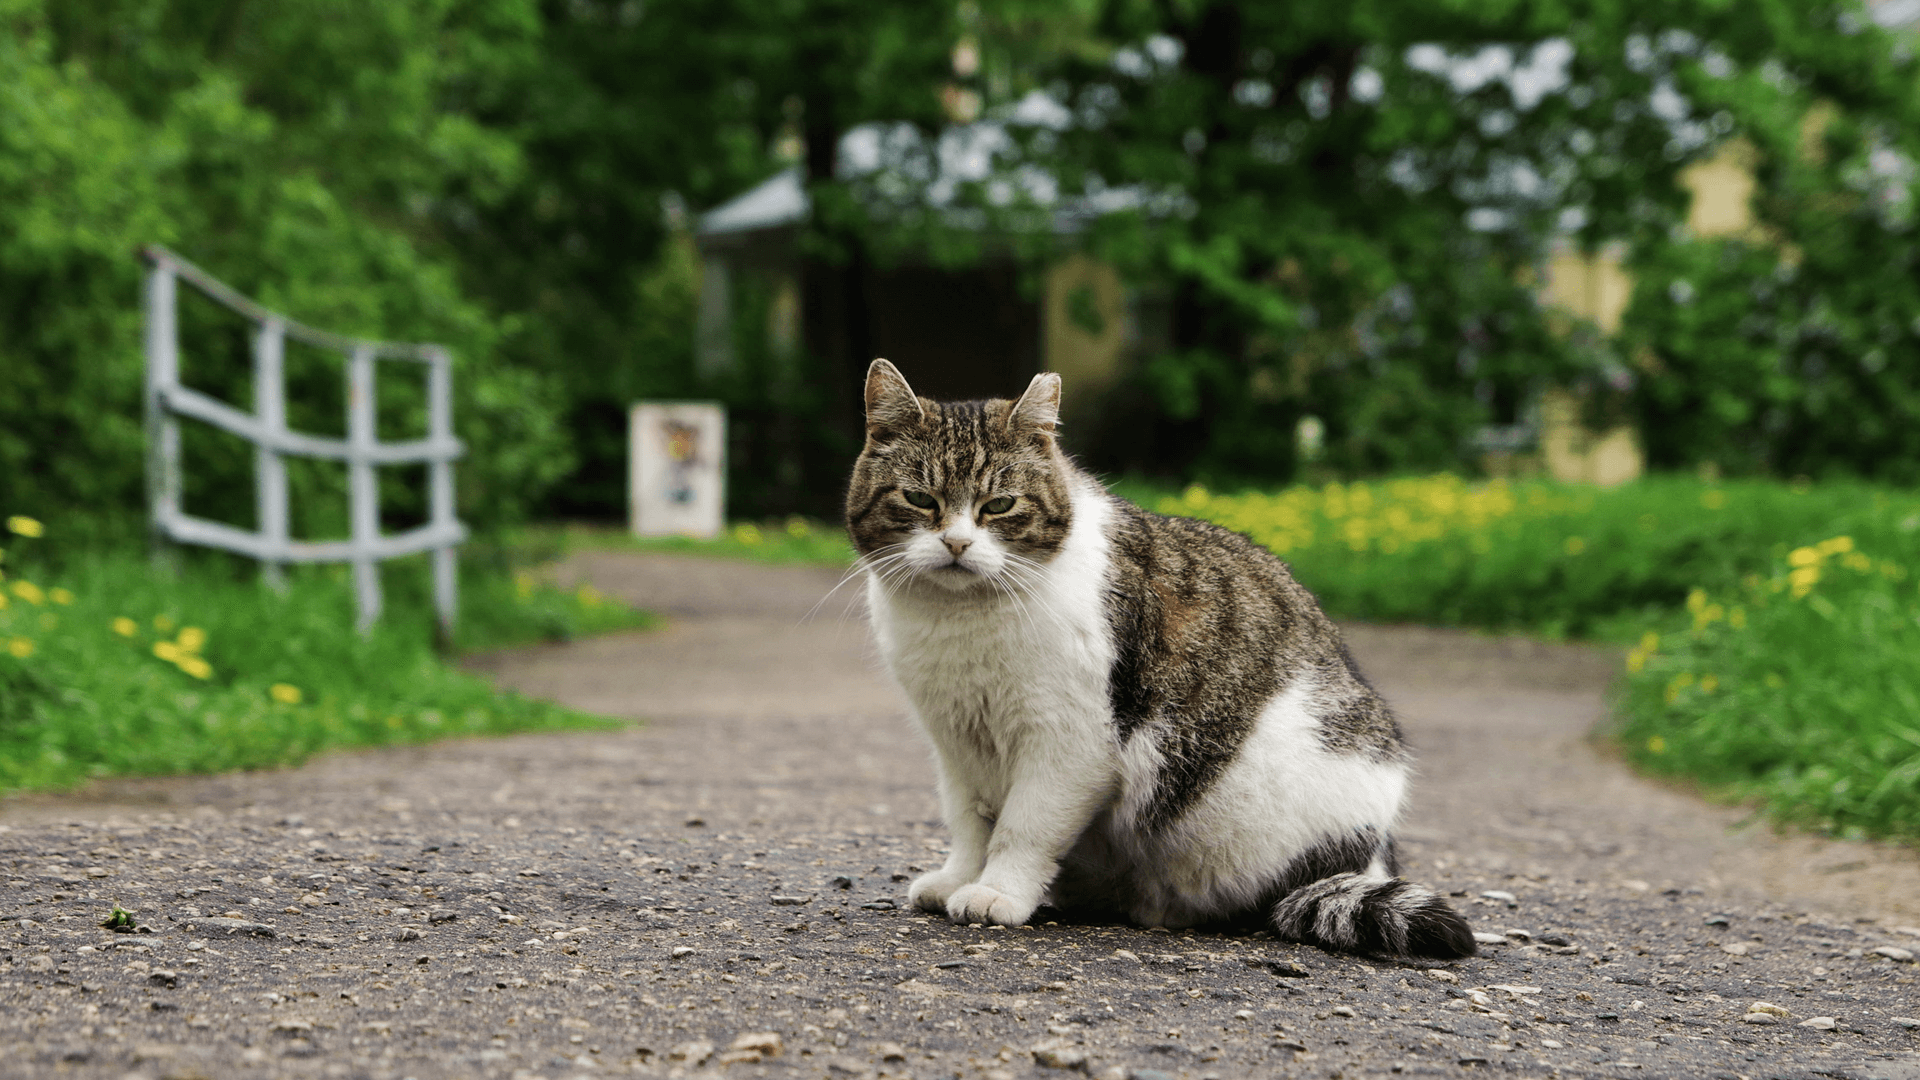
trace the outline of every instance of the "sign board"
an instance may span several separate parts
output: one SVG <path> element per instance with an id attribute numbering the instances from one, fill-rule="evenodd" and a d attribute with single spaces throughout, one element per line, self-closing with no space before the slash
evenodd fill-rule
<path id="1" fill-rule="evenodd" d="M 706 538 L 719 535 L 724 527 L 726 417 L 722 406 L 710 402 L 642 402 L 633 406 L 630 415 L 629 491 L 631 530 L 641 536 L 686 535 Z"/>

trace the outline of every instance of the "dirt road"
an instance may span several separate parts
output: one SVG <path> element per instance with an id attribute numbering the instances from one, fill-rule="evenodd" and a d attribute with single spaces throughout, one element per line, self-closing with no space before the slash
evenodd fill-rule
<path id="1" fill-rule="evenodd" d="M 1265 939 L 1082 926 L 970 929 L 902 910 L 907 877 L 942 858 L 926 755 L 868 657 L 864 628 L 836 597 L 806 619 L 836 575 L 662 557 L 594 554 L 561 570 L 675 618 L 665 630 L 502 654 L 475 662 L 504 686 L 647 724 L 610 734 L 523 737 L 334 756 L 284 772 L 105 784 L 82 794 L 0 802 L 0 1076 L 389 1078 L 637 1075 L 1026 1077 L 1065 1067 L 1108 1078 L 1448 1075 L 1479 1069 L 1543 1076 L 1920 1077 L 1916 975 L 1920 928 L 1920 865 L 1904 850 L 1773 835 L 1741 814 L 1635 778 L 1589 743 L 1616 658 L 1601 650 L 1410 628 L 1349 627 L 1354 653 L 1401 713 L 1424 764 L 1404 843 L 1410 874 L 1452 892 L 1490 943 L 1479 958 L 1432 970 L 1326 954 Z M 119 935 L 95 926 L 116 902 L 157 932 Z"/>

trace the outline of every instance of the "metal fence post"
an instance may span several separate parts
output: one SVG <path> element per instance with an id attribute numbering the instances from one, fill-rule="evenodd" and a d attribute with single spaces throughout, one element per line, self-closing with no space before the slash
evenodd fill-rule
<path id="1" fill-rule="evenodd" d="M 434 349 L 428 359 L 428 443 L 440 448 L 429 464 L 430 527 L 451 531 L 457 528 L 452 459 L 445 451 L 453 445 L 451 356 L 444 350 Z M 458 600 L 457 566 L 455 544 L 451 539 L 432 550 L 432 560 L 435 602 L 442 644 L 451 647 Z"/>
<path id="2" fill-rule="evenodd" d="M 265 436 L 256 445 L 257 520 L 267 557 L 261 560 L 262 579 L 273 588 L 284 591 L 285 577 L 281 561 L 290 538 L 289 503 L 286 468 L 279 445 L 287 430 L 284 376 L 284 321 L 270 317 L 259 326 L 253 342 L 255 414 Z"/>
<path id="3" fill-rule="evenodd" d="M 375 552 L 379 531 L 378 492 L 373 456 L 375 440 L 375 390 L 374 357 L 371 349 L 362 343 L 353 350 L 348 363 L 347 412 L 348 469 L 352 564 L 358 612 L 357 625 L 364 635 L 380 616 L 382 604 L 379 561 Z"/>
<path id="4" fill-rule="evenodd" d="M 180 435 L 178 421 L 166 407 L 165 394 L 178 383 L 179 372 L 174 269 L 164 261 L 155 261 L 146 278 L 146 321 L 145 424 L 148 438 L 147 475 L 153 552 L 156 562 L 165 561 L 171 523 L 179 513 L 180 485 L 179 477 Z"/>

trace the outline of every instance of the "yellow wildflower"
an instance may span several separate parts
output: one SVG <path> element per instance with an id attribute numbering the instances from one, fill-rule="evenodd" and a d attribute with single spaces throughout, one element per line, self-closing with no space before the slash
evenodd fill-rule
<path id="1" fill-rule="evenodd" d="M 1643 670 L 1650 653 L 1642 648 L 1636 647 L 1628 651 L 1626 662 L 1626 667 L 1629 673 L 1638 673 Z"/>
<path id="2" fill-rule="evenodd" d="M 9 606 L 10 602 L 4 592 L 0 592 L 0 611 L 6 610 Z"/>
<path id="3" fill-rule="evenodd" d="M 1854 550 L 1854 543 L 1850 536 L 1837 536 L 1821 542 L 1816 547 L 1820 554 L 1827 555 L 1850 552 Z"/>
<path id="4" fill-rule="evenodd" d="M 131 618 L 121 616 L 112 620 L 111 627 L 114 633 L 124 637 L 131 638 L 138 633 L 138 624 Z"/>
<path id="5" fill-rule="evenodd" d="M 35 648 L 34 641 L 24 637 L 12 637 L 7 644 L 7 651 L 13 656 L 20 659 L 24 659 L 32 655 Z"/>
<path id="6" fill-rule="evenodd" d="M 1666 749 L 1666 742 L 1662 736 L 1654 735 L 1649 738 L 1646 745 L 1649 752 L 1656 754 L 1664 753 Z"/>
<path id="7" fill-rule="evenodd" d="M 1717 690 L 1718 684 L 1717 676 L 1710 674 L 1701 677 L 1699 684 L 1702 691 L 1707 693 L 1711 693 Z"/>
<path id="8" fill-rule="evenodd" d="M 1768 688 L 1777 690 L 1785 687 L 1785 679 L 1777 673 L 1773 672 L 1769 672 L 1763 678 L 1763 682 Z"/>
<path id="9" fill-rule="evenodd" d="M 1743 607 L 1735 606 L 1728 612 L 1727 619 L 1730 627 L 1735 630 L 1743 630 L 1747 624 L 1747 616 Z"/>
<path id="10" fill-rule="evenodd" d="M 1685 608 L 1697 616 L 1708 604 L 1708 596 L 1704 589 L 1696 587 L 1691 589 L 1685 602 Z"/>
<path id="11" fill-rule="evenodd" d="M 61 587 L 54 587 L 48 591 L 48 597 L 56 604 L 63 605 L 70 605 L 75 598 L 73 592 Z"/>
<path id="12" fill-rule="evenodd" d="M 177 666 L 185 673 L 195 678 L 204 680 L 210 677 L 212 673 L 212 669 L 208 662 L 197 656 L 187 655 L 180 659 Z"/>
<path id="13" fill-rule="evenodd" d="M 7 524 L 10 531 L 19 536 L 30 538 L 36 538 L 43 535 L 44 527 L 40 521 L 23 515 L 15 515 L 8 518 Z"/>
<path id="14" fill-rule="evenodd" d="M 176 643 L 182 651 L 189 653 L 199 653 L 204 646 L 206 639 L 206 631 L 197 627 L 189 626 L 181 629 L 176 639 Z"/>
<path id="15" fill-rule="evenodd" d="M 1669 704 L 1674 703 L 1681 692 L 1694 684 L 1695 676 L 1689 672 L 1681 672 L 1673 677 L 1668 683 L 1664 693 L 1664 700 Z"/>
<path id="16" fill-rule="evenodd" d="M 1563 545 L 1563 549 L 1568 556 L 1577 556 L 1586 550 L 1586 541 L 1580 536 L 1567 537 Z"/>
<path id="17" fill-rule="evenodd" d="M 1182 499 L 1188 507 L 1197 509 L 1205 506 L 1209 499 L 1209 494 L 1206 488 L 1198 484 L 1194 484 L 1186 488 L 1182 495 Z"/>
<path id="18" fill-rule="evenodd" d="M 1790 572 L 1788 579 L 1791 589 L 1791 595 L 1796 599 L 1806 596 L 1820 579 L 1820 567 L 1811 565 L 1797 568 Z"/>
<path id="19" fill-rule="evenodd" d="M 152 646 L 153 655 L 162 660 L 177 663 L 184 655 L 175 643 L 168 641 L 159 641 Z"/>
<path id="20" fill-rule="evenodd" d="M 1821 553 L 1812 547 L 1801 547 L 1792 551 L 1788 558 L 1789 565 L 1797 568 L 1813 566 L 1819 563 L 1823 557 Z"/>
<path id="21" fill-rule="evenodd" d="M 20 599 L 34 605 L 39 605 L 45 601 L 45 593 L 37 586 L 30 582 L 22 580 L 14 582 L 12 586 L 12 593 Z"/>
<path id="22" fill-rule="evenodd" d="M 797 515 L 788 517 L 785 528 L 788 534 L 797 539 L 806 539 L 811 533 L 811 526 L 806 519 Z"/>
<path id="23" fill-rule="evenodd" d="M 1660 636 L 1655 632 L 1649 631 L 1644 633 L 1640 641 L 1640 648 L 1649 653 L 1657 652 L 1660 644 Z"/>
<path id="24" fill-rule="evenodd" d="M 302 699 L 302 693 L 300 689 L 290 684 L 282 683 L 276 683 L 269 687 L 269 696 L 278 703 L 291 705 L 300 703 Z"/>
<path id="25" fill-rule="evenodd" d="M 733 533 L 736 541 L 747 546 L 756 546 L 763 542 L 763 536 L 758 527 L 751 523 L 744 522 L 735 526 Z"/>
<path id="26" fill-rule="evenodd" d="M 576 598 L 581 605 L 588 608 L 596 608 L 603 600 L 603 595 L 591 585 L 582 583 L 576 591 Z"/>
<path id="27" fill-rule="evenodd" d="M 1844 555 L 1841 560 L 1842 564 L 1848 568 L 1860 572 L 1870 572 L 1873 567 L 1873 560 L 1863 553 L 1855 551 Z"/>
<path id="28" fill-rule="evenodd" d="M 531 574 L 525 571 L 520 571 L 515 574 L 515 583 L 516 595 L 523 600 L 530 598 L 534 592 L 535 580 Z"/>

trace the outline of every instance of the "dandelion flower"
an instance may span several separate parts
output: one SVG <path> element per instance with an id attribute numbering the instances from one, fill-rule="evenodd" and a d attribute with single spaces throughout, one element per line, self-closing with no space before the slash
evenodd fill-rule
<path id="1" fill-rule="evenodd" d="M 205 680 L 211 676 L 212 669 L 209 663 L 200 657 L 188 655 L 181 658 L 178 662 L 178 667 L 185 673 L 197 679 Z"/>
<path id="2" fill-rule="evenodd" d="M 1661 754 L 1665 752 L 1666 748 L 1666 742 L 1662 736 L 1654 735 L 1647 740 L 1647 748 L 1649 752 L 1656 754 Z"/>
<path id="3" fill-rule="evenodd" d="M 137 634 L 139 628 L 137 622 L 129 617 L 121 616 L 112 620 L 111 627 L 114 633 L 124 637 L 131 638 Z"/>
<path id="4" fill-rule="evenodd" d="M 61 587 L 56 587 L 48 590 L 48 597 L 56 604 L 63 605 L 70 605 L 75 598 L 73 592 Z"/>
<path id="5" fill-rule="evenodd" d="M 805 518 L 797 515 L 788 518 L 785 528 L 788 534 L 797 539 L 806 539 L 811 533 L 811 526 Z"/>
<path id="6" fill-rule="evenodd" d="M 16 658 L 25 659 L 32 655 L 35 649 L 34 641 L 24 637 L 12 637 L 7 644 L 7 651 Z"/>
<path id="7" fill-rule="evenodd" d="M 206 641 L 206 632 L 201 628 L 189 626 L 181 629 L 176 639 L 177 644 L 182 651 L 190 653 L 197 653 L 201 651 Z"/>
<path id="8" fill-rule="evenodd" d="M 1822 553 L 1812 547 L 1800 547 L 1791 552 L 1788 558 L 1789 565 L 1798 568 L 1814 566 L 1822 560 Z"/>
<path id="9" fill-rule="evenodd" d="M 756 546 L 763 542 L 763 536 L 759 529 L 753 523 L 739 523 L 733 530 L 735 541 L 747 546 Z"/>
<path id="10" fill-rule="evenodd" d="M 177 663 L 184 655 L 174 642 L 166 641 L 155 642 L 152 648 L 153 655 L 162 660 Z"/>
<path id="11" fill-rule="evenodd" d="M 45 599 L 45 593 L 37 586 L 30 582 L 22 580 L 14 582 L 12 586 L 12 593 L 20 599 L 34 605 L 41 605 Z"/>
<path id="12" fill-rule="evenodd" d="M 19 536 L 30 538 L 37 538 L 43 536 L 44 526 L 40 521 L 23 515 L 15 515 L 8 518 L 7 525 L 10 531 Z"/>
<path id="13" fill-rule="evenodd" d="M 291 705 L 300 703 L 302 699 L 302 693 L 300 689 L 290 684 L 284 683 L 276 683 L 269 687 L 269 695 L 275 702 Z"/>
<path id="14" fill-rule="evenodd" d="M 576 598 L 581 605 L 588 608 L 595 608 L 601 603 L 603 598 L 601 593 L 590 585 L 582 583 L 576 591 Z"/>

